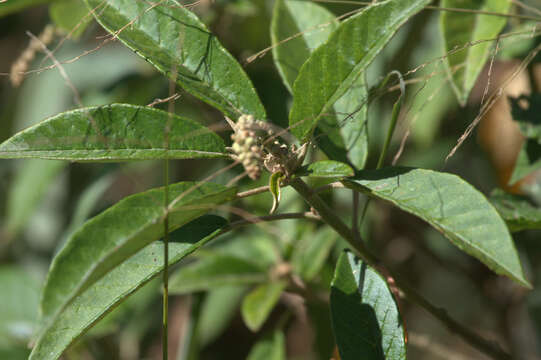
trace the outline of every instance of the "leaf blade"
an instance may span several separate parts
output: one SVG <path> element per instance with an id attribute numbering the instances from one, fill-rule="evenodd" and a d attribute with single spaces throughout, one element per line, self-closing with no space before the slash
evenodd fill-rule
<path id="1" fill-rule="evenodd" d="M 103 0 L 84 0 L 90 9 L 98 8 L 94 15 L 99 23 L 128 47 L 151 63 L 161 72 L 171 78 L 189 92 L 223 112 L 226 116 L 235 119 L 244 114 L 250 114 L 261 120 L 266 118 L 265 111 L 251 82 L 238 62 L 234 59 L 200 20 L 183 6 L 170 6 L 166 4 L 147 4 L 139 2 L 127 2 L 120 0 L 106 0 L 105 6 Z"/>
<path id="2" fill-rule="evenodd" d="M 504 275 L 527 287 L 532 287 L 524 276 L 519 258 L 512 239 L 504 222 L 494 208 L 480 192 L 455 175 L 414 168 L 388 168 L 376 171 L 364 171 L 354 180 L 342 180 L 345 186 L 364 193 L 370 196 L 386 200 L 403 210 L 421 218 L 441 232 L 458 248 L 481 261 L 497 274 Z"/>
<path id="3" fill-rule="evenodd" d="M 46 321 L 55 315 L 78 295 L 108 272 L 142 248 L 163 235 L 163 227 L 164 213 L 163 204 L 164 188 L 157 188 L 145 192 L 129 196 L 87 222 L 73 234 L 53 260 L 46 282 L 41 303 L 42 315 Z M 170 198 L 169 227 L 171 231 L 211 210 L 215 205 L 231 200 L 236 193 L 236 189 L 210 183 L 199 184 L 188 182 L 182 182 L 168 186 Z M 183 196 L 178 202 L 172 199 Z"/>
<path id="4" fill-rule="evenodd" d="M 163 243 L 155 242 L 144 248 L 95 283 L 85 292 L 78 297 L 42 332 L 33 349 L 30 359 L 46 360 L 59 358 L 65 349 L 87 331 L 116 306 L 159 274 L 163 268 Z M 221 230 L 227 223 L 225 219 L 215 216 L 204 216 L 187 224 L 171 234 L 172 238 L 189 239 L 183 243 L 173 242 L 169 244 L 169 265 L 173 265 L 219 235 Z M 194 227 L 194 223 L 206 222 L 206 229 Z"/>
<path id="5" fill-rule="evenodd" d="M 0 158 L 23 158 L 36 157 L 40 158 L 76 161 L 116 161 L 157 159 L 212 158 L 227 157 L 224 143 L 216 134 L 196 122 L 152 108 L 122 104 L 111 105 L 79 109 L 61 113 L 18 133 L 0 145 Z M 170 126 L 170 132 L 166 134 L 166 128 Z"/>
<path id="6" fill-rule="evenodd" d="M 490 48 L 493 42 L 485 42 L 475 43 L 481 41 L 495 38 L 506 24 L 508 18 L 498 16 L 448 11 L 443 11 L 440 16 L 440 25 L 444 43 L 444 49 L 446 53 L 451 52 L 445 62 L 447 71 L 451 76 L 453 88 L 460 104 L 464 106 L 477 78 L 488 58 Z M 506 14 L 510 10 L 511 1 L 505 0 L 467 1 L 453 0 L 442 0 L 442 7 L 449 8 L 460 8 Z M 465 49 L 461 48 L 469 43 L 476 44 Z M 465 63 L 465 67 L 453 69 L 460 66 Z"/>
<path id="7" fill-rule="evenodd" d="M 379 360 L 390 359 L 406 359 L 406 354 L 404 330 L 396 302 L 384 278 L 357 258 L 350 252 L 344 252 L 340 257 L 337 263 L 334 277 L 331 286 L 330 302 L 332 323 L 337 345 L 341 358 L 346 359 L 375 359 Z"/>
<path id="8" fill-rule="evenodd" d="M 320 46 L 304 64 L 294 85 L 294 100 L 290 115 L 290 124 L 293 134 L 303 141 L 307 140 L 317 123 L 346 92 L 358 81 L 363 78 L 362 74 L 364 70 L 373 60 L 403 23 L 430 2 L 429 0 L 407 0 L 405 1 L 386 1 L 369 6 L 359 13 L 342 22 L 324 45 Z"/>
<path id="9" fill-rule="evenodd" d="M 271 282 L 259 285 L 244 297 L 241 307 L 241 314 L 247 327 L 251 330 L 255 332 L 259 330 L 269 315 L 285 288 L 287 284 L 285 281 L 279 281 L 275 282 Z"/>
<path id="10" fill-rule="evenodd" d="M 504 191 L 498 189 L 493 191 L 489 199 L 499 213 L 506 222 L 511 232 L 513 232 L 531 229 L 541 229 L 541 210 L 539 207 L 535 207 L 526 197 L 505 193 Z"/>

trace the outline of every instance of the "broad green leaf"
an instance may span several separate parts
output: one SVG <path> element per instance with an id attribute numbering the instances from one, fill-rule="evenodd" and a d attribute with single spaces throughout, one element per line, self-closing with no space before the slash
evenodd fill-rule
<path id="1" fill-rule="evenodd" d="M 163 244 L 159 242 L 154 242 L 141 250 L 114 269 L 92 285 L 64 309 L 41 333 L 29 359 L 50 360 L 58 359 L 66 348 L 92 327 L 104 316 L 125 300 L 129 296 L 159 274 L 163 268 Z M 170 235 L 173 238 L 181 241 L 169 243 L 169 264 L 173 265 L 219 235 L 221 230 L 227 222 L 222 218 L 215 216 L 203 216 L 185 225 Z M 202 228 L 207 230 L 199 232 Z M 201 223 L 206 227 L 200 227 Z"/>
<path id="2" fill-rule="evenodd" d="M 251 350 L 246 360 L 286 360 L 285 336 L 281 330 L 275 330 L 274 332 L 265 336 L 254 345 Z"/>
<path id="3" fill-rule="evenodd" d="M 265 281 L 267 277 L 265 269 L 257 264 L 245 260 L 241 258 L 217 253 L 213 253 L 203 257 L 195 263 L 187 265 L 176 272 L 172 276 L 169 283 L 169 290 L 171 294 L 181 294 L 199 291 L 210 290 L 216 287 L 224 285 L 232 285 L 251 284 Z"/>
<path id="4" fill-rule="evenodd" d="M 370 196 L 388 201 L 403 210 L 417 216 L 426 221 L 442 233 L 458 248 L 481 261 L 496 273 L 507 276 L 526 287 L 531 286 L 524 276 L 519 258 L 512 239 L 505 223 L 494 208 L 482 194 L 469 184 L 457 176 L 429 170 L 399 167 L 372 171 L 361 172 L 356 179 L 347 179 L 342 181 L 345 186 L 364 193 Z"/>
<path id="5" fill-rule="evenodd" d="M 16 12 L 23 10 L 28 7 L 34 6 L 53 1 L 51 0 L 9 0 L 0 4 L 0 17 L 2 17 L 10 14 Z"/>
<path id="6" fill-rule="evenodd" d="M 44 289 L 41 305 L 44 320 L 50 318 L 91 285 L 142 248 L 163 236 L 165 212 L 163 205 L 165 192 L 163 187 L 129 196 L 87 222 L 77 231 L 70 238 L 62 249 L 53 260 Z M 236 188 L 227 188 L 221 185 L 209 183 L 182 182 L 169 186 L 169 230 L 173 231 L 188 222 L 208 212 L 218 205 L 235 197 Z"/>
<path id="7" fill-rule="evenodd" d="M 55 25 L 60 29 L 70 34 L 70 37 L 77 39 L 84 31 L 93 19 L 86 6 L 82 0 L 57 0 L 49 6 L 49 14 Z"/>
<path id="8" fill-rule="evenodd" d="M 275 64 L 287 88 L 293 93 L 293 85 L 301 67 L 317 47 L 324 43 L 332 32 L 337 28 L 338 22 L 333 14 L 324 8 L 312 2 L 291 0 L 278 0 L 275 4 L 271 29 L 271 36 L 273 43 L 273 55 Z M 367 155 L 367 147 L 366 104 L 367 92 L 363 77 L 359 77 L 349 91 L 338 101 L 332 106 L 332 110 L 322 120 L 318 127 L 317 133 L 318 143 L 322 150 L 332 159 L 351 163 L 358 168 L 363 168 Z M 280 44 L 281 41 L 292 37 L 292 39 Z"/>
<path id="9" fill-rule="evenodd" d="M 293 252 L 291 261 L 294 271 L 302 277 L 306 281 L 312 280 L 320 271 L 338 238 L 336 232 L 327 227 L 314 234 L 310 233 L 303 237 L 295 246 Z"/>
<path id="10" fill-rule="evenodd" d="M 265 111 L 251 82 L 240 65 L 227 51 L 218 40 L 195 15 L 177 2 L 154 4 L 139 1 L 109 0 L 84 0 L 90 9 L 98 8 L 94 14 L 99 23 L 122 42 L 153 65 L 160 71 L 174 80 L 187 91 L 220 110 L 232 119 L 236 119 L 242 114 L 250 114 L 261 120 L 266 118 Z"/>
<path id="11" fill-rule="evenodd" d="M 114 161 L 155 159 L 166 158 L 173 159 L 226 157 L 224 143 L 218 136 L 196 122 L 173 115 L 163 111 L 145 107 L 122 104 L 115 104 L 70 111 L 54 116 L 15 135 L 0 145 L 0 158 L 24 158 L 35 157 L 47 159 L 58 159 L 76 161 Z"/>
<path id="12" fill-rule="evenodd" d="M 203 302 L 198 327 L 198 333 L 200 346 L 203 347 L 217 339 L 226 329 L 235 316 L 241 302 L 242 297 L 246 291 L 246 286 L 221 286 L 213 289 L 208 292 Z"/>
<path id="13" fill-rule="evenodd" d="M 336 29 L 339 23 L 331 12 L 316 3 L 297 0 L 276 0 L 274 7 L 271 28 L 272 51 L 275 64 L 288 91 L 293 92 L 293 85 L 301 67 L 315 49 L 327 40 L 332 31 Z"/>
<path id="14" fill-rule="evenodd" d="M 259 285 L 244 297 L 241 307 L 242 318 L 249 329 L 255 332 L 259 330 L 267 318 L 278 301 L 287 284 L 285 281 L 278 281 Z"/>
<path id="15" fill-rule="evenodd" d="M 505 220 L 509 228 L 512 232 L 530 229 L 541 229 L 541 208 L 537 207 L 525 197 L 506 193 L 504 191 L 497 189 L 491 193 L 490 200 L 503 219 Z"/>
<path id="16" fill-rule="evenodd" d="M 541 94 L 535 93 L 530 96 L 525 95 L 515 98 L 509 98 L 513 120 L 518 123 L 520 131 L 525 138 L 525 140 L 519 152 L 511 178 L 509 182 L 513 184 L 540 168 L 541 168 L 541 123 L 539 116 L 541 109 Z"/>
<path id="17" fill-rule="evenodd" d="M 451 11 L 441 11 L 440 20 L 446 57 L 446 66 L 452 80 L 452 84 L 459 102 L 464 106 L 480 72 L 488 59 L 493 42 L 484 40 L 495 39 L 508 21 L 505 16 L 499 16 Z M 455 8 L 507 14 L 510 8 L 511 0 L 479 0 L 475 1 L 455 0 L 441 0 L 441 6 L 445 8 Z"/>
<path id="18" fill-rule="evenodd" d="M 354 170 L 348 165 L 344 163 L 336 161 L 330 160 L 322 160 L 310 164 L 303 167 L 298 171 L 297 175 L 302 176 L 316 177 L 325 178 L 338 178 L 349 177 L 354 175 Z"/>
<path id="19" fill-rule="evenodd" d="M 301 68 L 299 75 L 294 84 L 294 100 L 290 115 L 289 123 L 293 134 L 303 141 L 307 140 L 311 135 L 316 125 L 328 112 L 332 112 L 332 106 L 348 92 L 353 90 L 364 77 L 364 71 L 395 33 L 401 25 L 423 8 L 431 0 L 412 0 L 394 1 L 388 0 L 371 5 L 341 23 L 339 27 L 334 31 L 325 44 L 317 48 Z M 355 94 L 360 95 L 357 89 Z"/>
<path id="20" fill-rule="evenodd" d="M 387 359 L 398 360 L 406 359 L 405 333 L 396 302 L 384 278 L 357 258 L 350 252 L 344 252 L 340 257 L 337 263 L 331 287 L 330 303 L 332 322 L 336 342 L 341 358 L 345 360 L 356 359 L 383 360 Z"/>
<path id="21" fill-rule="evenodd" d="M 29 341 L 36 328 L 38 321 L 38 314 L 37 310 L 39 303 L 40 282 L 34 278 L 22 268 L 12 265 L 4 265 L 0 267 L 0 300 L 0 322 L 0 348 L 8 348 L 17 345 L 24 345 Z"/>

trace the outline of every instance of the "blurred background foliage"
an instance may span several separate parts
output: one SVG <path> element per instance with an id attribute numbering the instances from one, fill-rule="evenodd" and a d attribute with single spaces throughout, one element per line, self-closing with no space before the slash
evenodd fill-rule
<path id="1" fill-rule="evenodd" d="M 282 347 L 290 359 L 330 359 L 334 346 L 329 320 L 328 290 L 335 260 L 345 244 L 332 233 L 306 221 L 289 220 L 230 233 L 175 268 L 172 278 L 170 353 L 178 359 L 267 359 Z M 26 359 L 39 316 L 38 311 L 40 291 L 50 261 L 68 235 L 85 221 L 125 196 L 162 184 L 161 163 L 152 161 L 117 164 L 83 164 L 41 160 L 5 161 L 0 163 L 0 359 Z M 453 157 L 444 161 L 456 141 L 479 112 L 480 102 L 489 77 L 486 68 L 464 109 L 458 105 L 440 60 L 442 47 L 438 24 L 439 11 L 425 10 L 406 24 L 378 57 L 368 72 L 368 83 L 375 86 L 390 69 L 406 73 L 422 64 L 427 65 L 408 75 L 407 100 L 390 153 L 397 152 L 406 131 L 410 132 L 398 164 L 457 173 L 488 196 L 495 187 L 539 198 L 535 175 L 511 189 L 507 184 L 523 139 L 511 119 L 510 105 L 504 97 L 482 121 L 475 136 L 467 140 Z M 541 332 L 541 232 L 530 230 L 513 233 L 526 272 L 536 288 L 527 292 L 507 279 L 496 276 L 477 261 L 460 252 L 427 224 L 382 202 L 373 201 L 361 230 L 373 251 L 407 275 L 411 283 L 432 302 L 448 310 L 452 316 L 488 338 L 497 340 L 518 359 L 540 359 Z M 60 112 L 77 107 L 74 95 L 57 69 L 33 72 L 17 88 L 10 83 L 8 73 L 29 42 L 27 31 L 38 35 L 48 23 L 56 24 L 63 34 L 82 21 L 86 24 L 63 43 L 54 56 L 61 61 L 75 58 L 101 45 L 105 32 L 92 20 L 80 20 L 87 14 L 71 1 L 16 0 L 0 6 L 0 142 L 22 129 Z M 269 31 L 273 0 L 204 0 L 194 9 L 230 52 L 243 64 L 264 103 L 270 120 L 285 128 L 291 99 L 274 66 L 270 52 L 248 64 L 245 59 L 270 45 Z M 85 106 L 121 102 L 144 105 L 168 97 L 168 81 L 134 53 L 117 43 L 111 42 L 64 66 Z M 160 322 L 161 314 L 159 283 L 153 281 L 112 312 L 66 353 L 66 359 L 160 359 Z M 400 303 L 409 336 L 410 359 L 484 359 L 421 309 Z M 257 297 L 262 285 L 281 266 L 290 266 L 308 282 L 315 300 L 305 303 L 291 294 L 283 294 L 269 305 L 269 319 L 252 327 L 261 329 L 257 335 L 242 321 L 251 315 L 243 306 L 247 295 Z M 514 66 L 540 42 L 538 37 L 511 37 L 500 43 L 490 76 L 490 89 L 495 89 L 509 76 Z M 369 104 L 370 154 L 367 167 L 375 167 L 396 95 L 391 93 Z M 180 90 L 174 111 L 213 127 L 226 139 L 230 136 L 220 113 Z M 173 181 L 202 179 L 227 164 L 221 160 L 172 161 Z M 520 74 L 506 90 L 508 95 L 517 96 L 541 89 L 541 68 L 538 57 L 526 72 Z M 234 203 L 235 208 L 262 216 L 267 213 L 272 201 L 268 193 Z M 245 265 L 232 281 L 216 278 L 214 267 L 233 258 Z M 339 191 L 326 197 L 345 219 L 350 217 L 351 192 Z M 306 205 L 286 188 L 280 210 L 301 211 Z M 532 26 L 531 22 L 510 18 L 505 33 Z M 39 51 L 28 67 L 28 71 L 52 64 Z M 321 3 L 339 16 L 357 6 Z M 320 263 L 310 256 L 310 243 L 320 241 Z M 196 286 L 173 286 L 178 275 L 193 279 Z M 214 180 L 224 183 L 241 173 L 239 167 Z M 57 34 L 49 47 L 54 48 L 66 36 Z M 539 10 L 539 0 L 522 1 Z M 235 218 L 245 214 L 237 210 L 231 215 L 221 215 Z M 255 185 L 245 180 L 240 185 Z"/>

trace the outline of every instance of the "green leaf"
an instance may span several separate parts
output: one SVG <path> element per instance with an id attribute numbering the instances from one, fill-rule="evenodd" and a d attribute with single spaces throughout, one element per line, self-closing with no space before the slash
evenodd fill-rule
<path id="1" fill-rule="evenodd" d="M 92 19 L 92 17 L 83 1 L 81 0 L 57 0 L 49 6 L 49 11 L 50 17 L 58 28 L 63 30 L 68 33 L 70 33 L 70 38 L 78 39 L 90 23 Z"/>
<path id="2" fill-rule="evenodd" d="M 127 197 L 102 213 L 86 222 L 79 230 L 75 232 L 53 260 L 44 289 L 41 305 L 43 318 L 49 319 L 91 285 L 142 248 L 163 236 L 165 212 L 163 205 L 165 192 L 163 188 L 157 188 Z M 235 197 L 236 189 L 210 183 L 181 182 L 169 186 L 169 229 L 172 231 L 213 209 L 217 205 L 230 200 Z"/>
<path id="3" fill-rule="evenodd" d="M 246 360 L 286 360 L 285 337 L 281 330 L 275 330 L 274 332 L 265 336 L 254 345 L 251 350 Z"/>
<path id="4" fill-rule="evenodd" d="M 9 0 L 6 2 L 0 3 L 0 17 L 2 17 L 10 14 L 16 12 L 23 10 L 28 7 L 34 6 L 53 1 L 51 0 Z"/>
<path id="5" fill-rule="evenodd" d="M 163 244 L 159 242 L 154 242 L 141 250 L 114 269 L 92 285 L 89 289 L 76 298 L 54 320 L 49 326 L 42 331 L 29 359 L 50 360 L 58 359 L 65 349 L 98 322 L 103 317 L 153 278 L 160 274 L 163 268 Z M 219 235 L 227 222 L 225 219 L 215 216 L 203 216 L 185 225 L 170 235 L 174 238 L 183 239 L 190 236 L 190 241 L 169 243 L 169 264 L 173 265 Z M 206 231 L 197 233 L 197 229 L 202 229 L 201 223 L 205 225 Z"/>
<path id="6" fill-rule="evenodd" d="M 531 286 L 524 276 L 518 255 L 506 225 L 494 208 L 480 192 L 459 177 L 454 175 L 421 169 L 396 167 L 373 171 L 362 171 L 356 179 L 347 179 L 342 181 L 345 186 L 364 193 L 370 196 L 388 201 L 403 210 L 417 216 L 426 221 L 444 235 L 458 248 L 481 261 L 496 273 L 507 276 L 526 287 Z"/>
<path id="7" fill-rule="evenodd" d="M 501 216 L 506 222 L 510 230 L 514 232 L 523 230 L 534 229 L 541 229 L 541 208 L 535 206 L 527 197 L 509 194 L 499 189 L 495 189 L 491 194 L 489 199 Z"/>
<path id="8" fill-rule="evenodd" d="M 446 58 L 446 67 L 451 77 L 453 88 L 461 105 L 465 104 L 480 72 L 483 68 L 489 56 L 493 41 L 483 41 L 496 38 L 507 22 L 507 17 L 499 16 L 451 11 L 441 11 L 440 16 L 440 22 L 442 31 L 445 54 L 450 53 Z M 442 8 L 460 8 L 481 11 L 507 14 L 511 4 L 511 0 L 481 0 L 475 1 L 453 0 L 442 0 L 441 4 Z M 470 43 L 481 42 L 474 45 L 467 45 Z"/>
<path id="9" fill-rule="evenodd" d="M 331 228 L 327 227 L 314 234 L 311 232 L 302 238 L 295 246 L 292 256 L 291 261 L 294 271 L 302 277 L 306 281 L 312 280 L 319 272 L 325 263 L 338 237 L 336 233 Z"/>
<path id="10" fill-rule="evenodd" d="M 197 291 L 210 290 L 218 286 L 227 285 L 232 285 L 251 284 L 265 281 L 267 278 L 264 268 L 252 262 L 247 261 L 241 258 L 217 253 L 213 253 L 203 257 L 195 263 L 185 266 L 173 274 L 169 283 L 169 290 L 171 294 L 183 294 Z"/>
<path id="11" fill-rule="evenodd" d="M 24 158 L 35 157 L 47 159 L 59 159 L 75 161 L 120 161 L 127 160 L 205 158 L 227 157 L 224 144 L 220 137 L 196 122 L 173 115 L 163 111 L 145 107 L 122 104 L 113 104 L 104 106 L 85 108 L 66 112 L 52 117 L 15 135 L 0 145 L 0 158 Z"/>
<path id="12" fill-rule="evenodd" d="M 350 252 L 344 252 L 340 257 L 336 266 L 335 273 L 331 286 L 330 304 L 332 321 L 336 342 L 341 358 L 345 360 L 356 359 L 392 360 L 406 359 L 406 352 L 404 330 L 396 302 L 384 278 L 357 258 Z"/>
<path id="13" fill-rule="evenodd" d="M 316 125 L 332 108 L 334 104 L 363 79 L 366 67 L 370 64 L 391 38 L 401 25 L 423 8 L 431 0 L 414 0 L 392 1 L 388 0 L 369 6 L 359 13 L 345 20 L 331 35 L 326 43 L 318 48 L 303 65 L 295 82 L 293 91 L 294 99 L 289 121 L 293 134 L 303 141 L 308 139 Z"/>
<path id="14" fill-rule="evenodd" d="M 275 65 L 289 91 L 293 93 L 293 85 L 301 67 L 317 47 L 324 43 L 339 24 L 332 13 L 323 7 L 312 2 L 293 0 L 277 0 L 274 7 L 271 28 L 272 51 Z"/>
<path id="15" fill-rule="evenodd" d="M 240 305 L 240 302 L 246 290 L 246 286 L 221 286 L 213 289 L 208 292 L 203 302 L 198 327 L 198 334 L 201 348 L 215 340 L 224 332 L 231 321 L 235 316 Z"/>
<path id="16" fill-rule="evenodd" d="M 508 97 L 511 104 L 511 111 L 513 120 L 517 122 L 521 133 L 526 138 L 519 152 L 509 184 L 513 184 L 540 168 L 541 168 L 541 123 L 539 119 L 539 114 L 541 110 L 541 94 L 535 93 L 529 96 L 523 95 L 516 98 Z"/>
<path id="17" fill-rule="evenodd" d="M 153 65 L 160 71 L 175 81 L 187 91 L 220 110 L 232 119 L 236 119 L 242 114 L 250 114 L 261 120 L 266 118 L 265 111 L 251 82 L 240 65 L 227 51 L 218 40 L 195 15 L 177 2 L 156 5 L 138 1 L 110 0 L 84 0 L 90 9 L 98 8 L 93 14 L 99 23 L 122 42 Z"/>
<path id="18" fill-rule="evenodd" d="M 301 67 L 317 47 L 324 43 L 332 32 L 337 28 L 338 22 L 333 14 L 321 6 L 308 1 L 278 0 L 275 5 L 271 29 L 274 62 L 287 88 L 293 93 L 293 85 Z M 331 112 L 324 117 L 318 127 L 317 133 L 318 143 L 321 149 L 332 159 L 344 162 L 351 162 L 355 167 L 360 168 L 364 167 L 368 149 L 368 143 L 366 120 L 366 98 L 367 92 L 363 77 L 360 77 L 345 95 L 333 105 Z M 281 41 L 292 37 L 292 39 L 280 44 Z"/>
<path id="19" fill-rule="evenodd" d="M 324 178 L 338 178 L 349 177 L 354 175 L 354 170 L 348 165 L 344 163 L 336 161 L 328 160 L 321 160 L 323 161 L 318 161 L 305 166 L 300 169 L 297 174 L 299 176 L 304 176 Z"/>
<path id="20" fill-rule="evenodd" d="M 267 318 L 278 301 L 287 284 L 285 281 L 278 281 L 259 285 L 253 290 L 245 296 L 241 306 L 241 312 L 243 320 L 249 329 L 255 332 L 259 330 Z"/>
<path id="21" fill-rule="evenodd" d="M 39 303 L 40 281 L 34 278 L 26 271 L 20 267 L 12 265 L 4 265 L 0 267 L 0 286 L 2 290 L 0 293 L 0 326 L 0 348 L 6 348 L 18 345 L 24 345 L 30 340 L 38 321 L 38 315 L 37 310 Z"/>

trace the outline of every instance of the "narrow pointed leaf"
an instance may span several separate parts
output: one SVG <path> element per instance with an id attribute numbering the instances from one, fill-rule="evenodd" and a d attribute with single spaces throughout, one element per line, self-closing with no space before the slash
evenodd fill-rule
<path id="1" fill-rule="evenodd" d="M 339 178 L 353 176 L 355 171 L 348 165 L 344 163 L 336 161 L 328 160 L 322 160 L 310 164 L 300 169 L 297 175 L 302 176 L 316 177 L 327 178 Z"/>
<path id="2" fill-rule="evenodd" d="M 317 47 L 323 44 L 337 27 L 338 23 L 333 14 L 317 4 L 305 1 L 287 0 L 278 0 L 275 5 L 271 30 L 271 37 L 274 45 L 273 52 L 274 61 L 287 88 L 293 93 L 293 85 L 301 67 Z M 351 162 L 356 168 L 363 168 L 367 157 L 368 142 L 366 120 L 366 98 L 367 92 L 363 77 L 359 77 L 349 91 L 338 101 L 332 106 L 332 110 L 324 117 L 318 127 L 317 134 L 317 142 L 320 148 L 332 159 L 344 162 Z M 292 37 L 292 39 L 282 43 L 279 42 Z"/>
<path id="3" fill-rule="evenodd" d="M 350 252 L 344 252 L 340 257 L 337 263 L 333 280 L 331 284 L 330 304 L 332 323 L 336 342 L 341 358 L 345 360 L 355 359 L 386 360 L 384 359 L 401 360 L 406 359 L 406 353 L 404 329 L 396 302 L 384 278 L 357 258 Z"/>
<path id="4" fill-rule="evenodd" d="M 489 199 L 501 216 L 506 222 L 511 232 L 532 229 L 541 229 L 541 208 L 537 207 L 525 197 L 506 193 L 500 189 L 493 191 Z"/>
<path id="5" fill-rule="evenodd" d="M 141 250 L 89 287 L 89 289 L 79 296 L 62 311 L 47 328 L 42 331 L 29 359 L 50 360 L 58 359 L 66 348 L 72 343 L 79 338 L 107 314 L 153 278 L 160 274 L 163 268 L 163 243 L 155 242 Z M 199 248 L 220 234 L 220 230 L 228 222 L 224 219 L 216 216 L 203 216 L 185 225 L 171 234 L 172 239 L 179 239 L 179 242 L 173 242 L 169 244 L 169 265 L 173 265 Z"/>
<path id="6" fill-rule="evenodd" d="M 258 265 L 238 257 L 214 253 L 203 257 L 195 263 L 185 266 L 174 273 L 169 282 L 169 290 L 171 294 L 182 294 L 197 291 L 210 290 L 215 287 L 227 285 L 232 285 L 251 284 L 265 281 L 267 277 L 265 269 Z"/>
<path id="7" fill-rule="evenodd" d="M 287 284 L 285 281 L 280 281 L 263 284 L 258 286 L 248 294 L 245 297 L 241 306 L 241 313 L 245 323 L 249 329 L 255 332 L 259 330 L 267 318 L 278 301 Z"/>
<path id="8" fill-rule="evenodd" d="M 274 332 L 265 336 L 253 346 L 246 360 L 286 360 L 286 350 L 285 337 L 282 331 L 276 329 Z"/>
<path id="9" fill-rule="evenodd" d="M 507 18 L 503 16 L 459 12 L 455 11 L 441 11 L 440 20 L 443 37 L 445 54 L 451 52 L 446 58 L 447 69 L 451 76 L 453 87 L 460 103 L 465 104 L 480 72 L 483 68 L 490 54 L 490 50 L 494 42 L 485 40 L 495 39 L 507 22 Z M 509 11 L 511 0 L 483 0 L 475 1 L 453 0 L 442 0 L 441 4 L 442 8 L 457 8 L 505 14 Z M 467 43 L 477 43 L 471 46 Z"/>
<path id="10" fill-rule="evenodd" d="M 293 133 L 300 139 L 304 141 L 310 137 L 317 123 L 331 111 L 334 104 L 353 88 L 364 78 L 363 72 L 396 32 L 400 26 L 424 7 L 431 0 L 412 0 L 394 1 L 388 0 L 369 6 L 359 13 L 342 22 L 338 28 L 334 31 L 325 44 L 317 48 L 301 68 L 299 75 L 295 82 L 293 91 L 294 99 L 289 121 Z"/>
<path id="11" fill-rule="evenodd" d="M 62 249 L 53 260 L 46 282 L 41 303 L 43 318 L 48 319 L 54 315 L 93 283 L 145 246 L 163 236 L 165 214 L 163 205 L 164 199 L 164 188 L 158 188 L 127 197 L 102 213 L 86 222 L 80 229 L 73 234 Z M 170 211 L 169 216 L 169 230 L 173 230 L 213 209 L 217 205 L 232 199 L 237 191 L 233 188 L 227 188 L 221 185 L 209 183 L 182 182 L 169 186 Z"/>
<path id="12" fill-rule="evenodd" d="M 174 80 L 187 91 L 220 110 L 232 119 L 236 119 L 242 114 L 251 114 L 260 119 L 266 118 L 264 109 L 251 82 L 240 65 L 227 51 L 218 40 L 195 15 L 177 2 L 154 4 L 139 1 L 109 0 L 84 0 L 90 9 L 95 9 L 94 15 L 99 23 L 128 47 L 154 65 L 158 70 Z"/>
<path id="13" fill-rule="evenodd" d="M 383 170 L 361 172 L 356 178 L 342 181 L 345 186 L 364 193 L 370 196 L 388 201 L 403 210 L 417 216 L 426 221 L 442 233 L 458 248 L 481 261 L 496 273 L 507 276 L 524 286 L 531 286 L 524 276 L 519 258 L 512 239 L 505 223 L 491 204 L 479 191 L 457 176 L 429 170 L 410 168 L 388 168 Z"/>
<path id="14" fill-rule="evenodd" d="M 163 111 L 145 107 L 122 104 L 114 104 L 105 106 L 86 108 L 61 113 L 18 133 L 0 145 L 0 158 L 31 158 L 58 159 L 76 161 L 119 161 L 130 160 L 204 158 L 227 157 L 224 144 L 220 137 L 198 123 Z"/>

